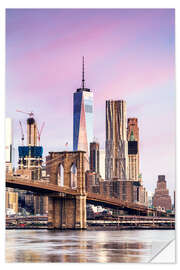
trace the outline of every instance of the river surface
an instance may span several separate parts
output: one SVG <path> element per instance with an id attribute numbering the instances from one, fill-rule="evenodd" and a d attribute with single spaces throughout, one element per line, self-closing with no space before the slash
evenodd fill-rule
<path id="1" fill-rule="evenodd" d="M 6 230 L 6 262 L 64 262 L 75 262 L 79 263 L 81 262 L 106 263 L 110 262 L 121 263 L 130 263 L 149 262 L 153 256 L 168 244 L 171 240 L 175 239 L 175 230 L 132 230 L 110 231 L 59 231 L 37 230 Z"/>

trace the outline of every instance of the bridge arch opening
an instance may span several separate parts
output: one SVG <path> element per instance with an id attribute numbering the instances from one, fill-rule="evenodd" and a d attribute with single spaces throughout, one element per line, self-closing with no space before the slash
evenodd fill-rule
<path id="1" fill-rule="evenodd" d="M 71 187 L 73 188 L 77 188 L 77 167 L 75 163 L 74 162 L 71 166 Z"/>
<path id="2" fill-rule="evenodd" d="M 58 168 L 57 181 L 57 185 L 60 186 L 64 186 L 64 168 L 62 164 L 60 164 Z"/>

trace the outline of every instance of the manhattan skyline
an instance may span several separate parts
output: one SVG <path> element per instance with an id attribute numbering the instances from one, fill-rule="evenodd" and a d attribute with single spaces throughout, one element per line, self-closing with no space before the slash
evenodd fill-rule
<path id="1" fill-rule="evenodd" d="M 168 9 L 98 9 L 83 9 L 17 10 L 7 10 L 6 19 L 6 117 L 11 117 L 14 122 L 14 143 L 17 152 L 17 146 L 21 144 L 21 134 L 18 121 L 23 120 L 25 129 L 26 115 L 16 113 L 16 109 L 35 113 L 35 118 L 41 123 L 45 121 L 45 127 L 41 139 L 41 143 L 44 148 L 44 156 L 50 151 L 65 150 L 65 143 L 69 142 L 69 151 L 73 146 L 73 94 L 81 85 L 81 70 L 82 56 L 85 55 L 85 72 L 86 84 L 94 94 L 94 135 L 100 143 L 101 147 L 105 148 L 105 101 L 109 99 L 118 100 L 126 100 L 127 106 L 127 117 L 138 117 L 140 141 L 140 171 L 142 175 L 144 185 L 148 191 L 154 191 L 158 175 L 162 174 L 166 175 L 167 183 L 171 196 L 175 187 L 175 71 L 174 48 L 174 9 Z"/>

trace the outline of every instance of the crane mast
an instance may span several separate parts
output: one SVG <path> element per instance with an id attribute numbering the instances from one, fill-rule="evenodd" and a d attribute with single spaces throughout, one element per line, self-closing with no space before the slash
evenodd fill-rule
<path id="1" fill-rule="evenodd" d="M 46 122 L 43 122 L 41 127 L 39 132 L 38 126 L 37 128 L 38 134 L 38 139 L 39 145 L 40 147 L 40 140 L 41 136 L 45 123 Z"/>
<path id="2" fill-rule="evenodd" d="M 22 146 L 24 146 L 24 136 L 23 129 L 21 121 L 19 121 L 20 126 L 21 130 L 21 136 Z"/>

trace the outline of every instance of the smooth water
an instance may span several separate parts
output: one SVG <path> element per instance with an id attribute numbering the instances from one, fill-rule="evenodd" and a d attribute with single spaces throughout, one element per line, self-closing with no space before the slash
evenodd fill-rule
<path id="1" fill-rule="evenodd" d="M 59 231 L 37 230 L 6 230 L 6 262 L 79 262 L 77 263 L 84 262 L 105 263 L 109 262 L 124 263 L 149 262 L 154 255 L 167 245 L 167 243 L 175 238 L 175 230 L 131 230 L 109 231 Z"/>

